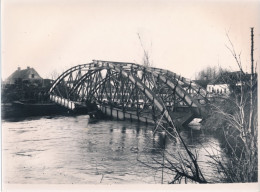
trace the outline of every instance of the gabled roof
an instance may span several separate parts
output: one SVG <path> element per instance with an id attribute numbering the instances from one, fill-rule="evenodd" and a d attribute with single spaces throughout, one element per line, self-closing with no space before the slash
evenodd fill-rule
<path id="1" fill-rule="evenodd" d="M 30 79 L 42 79 L 35 69 L 33 68 L 27 67 L 27 69 L 22 70 L 21 71 L 19 67 L 15 72 L 14 72 L 6 79 L 5 83 L 14 83 L 16 79 L 28 80 Z M 33 78 L 32 77 L 31 75 L 33 74 Z"/>
<path id="2" fill-rule="evenodd" d="M 236 71 L 234 72 L 225 72 L 219 75 L 216 79 L 213 80 L 208 84 L 212 85 L 221 84 L 225 84 L 236 83 L 240 81 L 240 80 L 245 81 L 249 80 L 250 78 L 250 74 L 244 73 L 243 73 L 240 71 Z"/>

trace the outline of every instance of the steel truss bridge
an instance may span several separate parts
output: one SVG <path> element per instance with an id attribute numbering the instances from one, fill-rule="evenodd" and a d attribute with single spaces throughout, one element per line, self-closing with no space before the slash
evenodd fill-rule
<path id="1" fill-rule="evenodd" d="M 76 110 L 83 107 L 96 106 L 105 114 L 123 120 L 127 119 L 141 121 L 149 123 L 163 124 L 174 128 L 180 124 L 186 124 L 196 117 L 203 117 L 206 113 L 206 106 L 208 102 L 206 91 L 201 87 L 195 83 L 168 70 L 150 67 L 145 66 L 133 63 L 93 60 L 93 62 L 88 64 L 83 64 L 75 66 L 67 70 L 56 79 L 49 91 L 51 101 L 63 106 L 70 110 Z"/>

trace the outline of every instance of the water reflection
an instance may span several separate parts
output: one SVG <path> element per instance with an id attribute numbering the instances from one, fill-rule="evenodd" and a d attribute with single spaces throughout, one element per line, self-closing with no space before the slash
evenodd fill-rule
<path id="1" fill-rule="evenodd" d="M 161 175 L 157 174 L 158 170 L 151 169 L 139 161 L 155 164 L 154 160 L 162 161 L 162 148 L 169 154 L 175 154 L 180 145 L 174 140 L 166 136 L 164 132 L 158 131 L 155 135 L 152 131 L 154 127 L 136 123 L 115 121 L 98 121 L 94 122 L 89 120 L 87 116 L 67 117 L 60 116 L 54 118 L 46 117 L 25 119 L 21 121 L 2 121 L 3 135 L 3 158 L 4 168 L 3 181 L 9 183 L 62 183 L 66 184 L 75 183 L 89 184 L 104 183 L 108 184 L 117 183 L 161 183 Z M 219 144 L 215 138 L 200 131 L 192 131 L 188 129 L 180 133 L 189 146 L 199 151 L 200 157 L 202 167 L 207 170 L 209 178 L 214 176 L 213 171 L 210 171 L 207 163 L 206 154 L 203 147 L 209 148 L 212 142 Z"/>

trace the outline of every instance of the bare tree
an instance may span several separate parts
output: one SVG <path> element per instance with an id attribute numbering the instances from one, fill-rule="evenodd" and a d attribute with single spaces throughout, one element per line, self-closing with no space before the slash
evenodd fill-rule
<path id="1" fill-rule="evenodd" d="M 195 182 L 196 183 L 208 183 L 208 182 L 203 175 L 200 168 L 198 164 L 198 155 L 196 151 L 191 152 L 191 151 L 184 142 L 182 138 L 178 133 L 174 134 L 168 131 L 166 128 L 160 127 L 160 129 L 157 129 L 157 133 L 163 135 L 163 142 L 157 142 L 156 144 L 159 149 L 157 150 L 161 156 L 161 160 L 157 157 L 149 157 L 145 155 L 143 158 L 140 153 L 137 159 L 140 162 L 150 168 L 158 172 L 160 169 L 162 172 L 161 183 L 164 183 L 163 178 L 164 174 L 168 176 L 168 182 L 169 184 L 182 183 L 182 182 L 187 183 Z M 176 143 L 176 148 L 173 153 L 166 149 L 165 148 L 165 141 L 166 139 L 170 142 Z"/>
<path id="2" fill-rule="evenodd" d="M 248 76 L 243 70 L 240 55 L 237 55 L 229 37 L 228 38 L 231 45 L 229 48 L 240 70 L 240 71 L 235 78 L 231 78 L 227 81 L 233 85 L 230 96 L 225 98 L 220 98 L 213 103 L 211 103 L 212 116 L 209 120 L 214 120 L 205 126 L 212 126 L 216 125 L 222 128 L 224 149 L 228 152 L 228 157 L 221 155 L 208 152 L 208 155 L 211 159 L 210 163 L 219 174 L 218 177 L 222 177 L 222 182 L 256 182 L 258 179 L 258 155 L 257 138 L 258 132 L 257 128 L 258 124 L 257 119 L 257 76 L 253 59 L 251 57 L 251 70 L 250 79 Z M 170 132 L 159 123 L 158 123 L 156 131 L 160 128 L 173 142 L 175 140 L 182 144 L 184 151 L 177 151 L 173 155 L 164 149 L 161 150 L 162 160 L 152 158 L 153 163 L 141 161 L 146 165 L 156 170 L 161 169 L 162 171 L 172 175 L 172 180 L 168 183 L 179 183 L 183 181 L 186 183 L 188 180 L 193 182 L 204 183 L 208 182 L 204 177 L 198 164 L 198 156 L 196 151 L 191 151 L 183 140 L 178 131 Z M 252 37 L 251 56 L 253 58 L 253 39 Z"/>
<path id="3" fill-rule="evenodd" d="M 224 176 L 227 181 L 234 182 L 253 182 L 257 181 L 258 159 L 257 134 L 258 130 L 257 129 L 258 124 L 257 119 L 257 76 L 254 65 L 253 54 L 253 27 L 251 30 L 251 70 L 250 79 L 248 74 L 245 73 L 242 67 L 241 54 L 237 54 L 231 41 L 228 34 L 226 35 L 231 46 L 227 46 L 233 56 L 235 61 L 239 68 L 240 72 L 235 83 L 235 88 L 228 98 L 223 98 L 217 102 L 211 104 L 215 120 L 221 121 L 224 140 L 226 147 L 230 154 L 228 160 L 223 160 L 219 155 L 211 155 L 213 163 Z M 232 78 L 228 81 L 232 82 Z M 210 124 L 205 125 L 210 127 Z"/>
<path id="4" fill-rule="evenodd" d="M 188 180 L 199 183 L 208 183 L 204 177 L 198 164 L 197 153 L 195 156 L 192 152 L 187 146 L 183 139 L 177 130 L 173 122 L 171 122 L 172 127 L 164 127 L 161 121 L 165 114 L 163 113 L 160 120 L 157 123 L 156 127 L 154 131 L 157 131 L 158 129 L 163 130 L 169 139 L 173 140 L 177 140 L 182 146 L 183 151 L 175 154 L 168 154 L 167 156 L 167 151 L 163 149 L 161 152 L 163 160 L 162 162 L 155 160 L 157 159 L 152 159 L 156 164 L 158 166 L 162 169 L 162 184 L 163 182 L 163 170 L 167 170 L 173 173 L 175 176 L 170 183 L 172 184 L 177 182 L 181 182 L 184 178 L 185 182 Z M 143 57 L 143 65 L 146 67 L 152 67 L 150 56 L 145 48 L 144 48 L 142 40 L 139 33 L 137 33 L 144 54 Z M 146 163 L 140 160 L 139 161 L 152 168 L 157 169 L 159 168 L 149 165 L 151 162 Z M 156 88 L 157 86 L 156 81 L 153 76 L 153 83 Z M 165 105 L 163 110 L 168 110 Z"/>
<path id="5" fill-rule="evenodd" d="M 55 70 L 54 70 L 50 73 L 49 77 L 50 75 L 50 79 L 55 80 L 59 77 L 60 74 Z"/>
<path id="6" fill-rule="evenodd" d="M 219 66 L 218 67 L 214 66 L 212 67 L 208 66 L 207 68 L 202 70 L 197 73 L 195 79 L 198 80 L 211 80 L 215 79 L 220 75 L 226 72 L 228 72 L 228 70 L 226 69 L 224 69 Z"/>
<path id="7" fill-rule="evenodd" d="M 139 33 L 137 33 L 139 41 L 140 41 L 141 46 L 143 50 L 143 65 L 147 67 L 152 67 L 151 57 L 147 49 L 144 48 L 143 42 L 141 37 Z"/>

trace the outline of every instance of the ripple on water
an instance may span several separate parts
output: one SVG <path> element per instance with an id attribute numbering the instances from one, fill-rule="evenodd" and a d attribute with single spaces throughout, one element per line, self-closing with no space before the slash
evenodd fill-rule
<path id="1" fill-rule="evenodd" d="M 16 183 L 61 183 L 65 184 L 76 183 L 83 183 L 88 184 L 103 183 L 107 184 L 116 183 L 160 183 L 160 175 L 157 170 L 150 169 L 139 161 L 154 163 L 153 159 L 162 160 L 161 149 L 162 137 L 159 133 L 154 136 L 152 131 L 153 127 L 135 123 L 116 121 L 98 121 L 94 123 L 90 123 L 88 118 L 84 116 L 70 117 L 49 117 L 35 118 L 14 122 L 5 121 L 1 123 L 4 131 L 3 152 L 3 162 L 5 166 L 3 182 Z M 200 153 L 200 157 L 205 161 L 205 153 L 198 147 L 197 143 L 202 142 L 207 148 L 210 142 L 218 143 L 217 139 L 211 138 L 203 139 L 201 134 L 193 134 L 192 140 L 190 133 L 182 132 L 183 136 L 188 141 L 189 145 L 197 149 Z M 166 149 L 170 153 L 175 153 L 177 148 L 176 143 L 168 141 L 166 144 Z M 214 174 L 204 162 L 203 167 L 210 173 L 209 177 Z"/>

